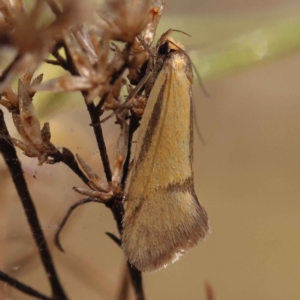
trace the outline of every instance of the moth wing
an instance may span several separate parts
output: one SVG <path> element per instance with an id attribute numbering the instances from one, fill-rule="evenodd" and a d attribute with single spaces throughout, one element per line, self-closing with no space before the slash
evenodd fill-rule
<path id="1" fill-rule="evenodd" d="M 192 129 L 191 82 L 186 70 L 186 57 L 181 54 L 176 54 L 166 61 L 157 78 L 149 97 L 140 126 L 136 149 L 135 160 L 126 196 L 127 200 L 123 224 L 122 246 L 129 262 L 142 271 L 151 271 L 156 270 L 179 258 L 189 248 L 195 245 L 200 238 L 204 238 L 208 228 L 208 222 L 206 212 L 198 202 L 193 185 L 192 156 L 193 138 Z"/>

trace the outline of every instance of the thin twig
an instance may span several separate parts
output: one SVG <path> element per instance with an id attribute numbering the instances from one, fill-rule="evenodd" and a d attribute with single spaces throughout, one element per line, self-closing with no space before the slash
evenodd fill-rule
<path id="1" fill-rule="evenodd" d="M 99 124 L 97 125 L 92 126 L 93 128 L 98 147 L 103 165 L 104 171 L 108 182 L 111 182 L 112 176 L 112 174 L 110 166 L 107 152 L 102 129 L 100 122 L 100 118 L 95 106 L 93 102 L 89 103 L 86 99 L 87 94 L 85 92 L 81 92 L 85 98 L 86 105 L 90 116 L 91 122 L 91 124 Z"/>
<path id="2" fill-rule="evenodd" d="M 127 156 L 124 164 L 123 173 L 122 184 L 124 187 L 125 183 L 125 182 L 129 172 L 129 168 L 131 156 L 131 152 L 132 140 L 134 132 L 136 131 L 139 126 L 139 118 L 134 114 L 133 113 L 130 117 L 129 130 L 128 141 L 128 145 Z"/>
<path id="3" fill-rule="evenodd" d="M 48 277 L 51 287 L 53 298 L 63 300 L 67 300 L 67 297 L 60 283 L 45 237 L 38 218 L 36 210 L 28 189 L 27 184 L 23 175 L 23 171 L 15 149 L 11 141 L 5 122 L 2 110 L 0 108 L 0 150 L 9 169 L 14 183 L 25 212 L 34 240 L 38 248 L 39 254 Z"/>
<path id="4" fill-rule="evenodd" d="M 3 281 L 9 285 L 22 292 L 33 297 L 44 300 L 52 300 L 52 299 L 46 296 L 35 290 L 29 286 L 24 284 L 12 277 L 5 273 L 0 270 L 0 280 Z"/>
<path id="5" fill-rule="evenodd" d="M 101 158 L 103 165 L 104 171 L 108 182 L 111 182 L 112 176 L 112 174 L 107 153 L 106 147 L 102 130 L 102 127 L 100 126 L 100 118 L 94 103 L 89 101 L 87 101 L 87 92 L 83 91 L 82 95 L 85 101 L 86 105 L 88 111 L 90 116 L 91 122 L 93 128 L 97 143 Z M 68 67 L 68 71 L 73 75 L 79 75 L 78 71 L 75 66 L 73 62 L 72 57 L 69 52 L 67 47 L 64 44 L 64 50 L 66 55 L 66 59 Z"/>
<path id="6" fill-rule="evenodd" d="M 12 62 L 8 65 L 6 69 L 2 71 L 2 74 L 0 76 L 0 82 L 6 81 L 5 80 L 6 78 L 9 73 L 13 68 L 20 60 L 22 56 L 21 55 L 17 55 Z"/>
<path id="7" fill-rule="evenodd" d="M 129 298 L 129 285 L 130 283 L 128 269 L 126 265 L 123 267 L 123 271 L 121 285 L 116 299 L 119 300 L 128 300 Z"/>
<path id="8" fill-rule="evenodd" d="M 112 234 L 114 233 L 106 232 L 106 235 L 112 239 L 120 248 L 121 244 L 121 239 L 119 239 L 116 235 Z"/>
<path id="9" fill-rule="evenodd" d="M 206 296 L 206 300 L 216 300 L 216 298 L 214 290 L 212 286 L 209 282 L 206 282 L 205 285 Z"/>
<path id="10" fill-rule="evenodd" d="M 55 244 L 58 248 L 60 251 L 65 252 L 60 242 L 60 234 L 65 225 L 71 214 L 77 207 L 87 203 L 94 202 L 99 203 L 103 203 L 103 202 L 94 198 L 85 198 L 83 199 L 82 199 L 73 204 L 68 210 L 68 211 L 62 221 L 55 235 L 54 240 Z"/>
<path id="11" fill-rule="evenodd" d="M 59 53 L 59 51 L 64 45 L 63 41 L 58 41 L 53 49 L 52 48 L 51 54 L 56 60 L 59 65 L 64 69 L 68 71 L 68 65 L 65 58 Z"/>
<path id="12" fill-rule="evenodd" d="M 124 212 L 124 207 L 122 201 L 122 199 L 115 197 L 105 204 L 112 212 L 118 228 L 120 235 L 122 235 L 122 223 Z M 129 270 L 132 283 L 135 292 L 136 298 L 136 300 L 145 300 L 142 281 L 142 273 L 134 266 L 127 262 Z"/>
<path id="13" fill-rule="evenodd" d="M 101 99 L 98 103 L 95 108 L 96 108 L 96 111 L 99 116 L 103 113 L 102 107 L 106 101 L 109 94 L 108 92 L 104 94 Z"/>
<path id="14" fill-rule="evenodd" d="M 131 277 L 132 284 L 134 288 L 136 297 L 136 300 L 145 300 L 145 298 L 143 288 L 142 277 L 142 273 L 134 266 L 127 262 L 127 263 Z"/>
<path id="15" fill-rule="evenodd" d="M 52 0 L 46 0 L 47 3 L 52 10 L 55 15 L 58 16 L 62 13 L 61 12 L 58 5 Z"/>
<path id="16" fill-rule="evenodd" d="M 77 175 L 78 175 L 81 180 L 86 184 L 90 183 L 89 182 L 89 180 L 86 176 L 81 170 L 72 152 L 68 149 L 64 147 L 63 147 L 61 151 L 57 151 L 55 154 L 51 154 L 52 160 L 50 160 L 50 164 L 54 164 L 59 162 L 63 162 L 65 164 Z"/>
<path id="17" fill-rule="evenodd" d="M 44 62 L 49 64 L 57 66 L 61 66 L 61 63 L 56 60 L 46 59 L 45 58 Z"/>

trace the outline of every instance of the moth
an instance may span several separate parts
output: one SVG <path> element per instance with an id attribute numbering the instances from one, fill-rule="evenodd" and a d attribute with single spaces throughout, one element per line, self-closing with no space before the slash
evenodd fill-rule
<path id="1" fill-rule="evenodd" d="M 198 201 L 194 188 L 193 167 L 193 128 L 192 87 L 193 77 L 191 61 L 185 50 L 171 39 L 167 38 L 168 32 L 160 38 L 156 48 L 156 56 L 149 96 L 141 121 L 136 145 L 135 156 L 130 176 L 125 187 L 125 212 L 123 222 L 122 247 L 130 263 L 135 266 L 141 271 L 154 271 L 164 267 L 168 264 L 177 260 L 200 240 L 204 239 L 209 229 L 208 217 L 205 210 Z"/>

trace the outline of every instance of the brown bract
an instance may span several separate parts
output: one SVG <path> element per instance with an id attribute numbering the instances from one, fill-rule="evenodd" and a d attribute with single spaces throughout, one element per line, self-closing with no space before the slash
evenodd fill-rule
<path id="1" fill-rule="evenodd" d="M 121 186 L 121 182 L 123 175 L 123 170 L 125 161 L 127 156 L 128 144 L 128 125 L 124 119 L 120 120 L 121 126 L 121 132 L 115 149 L 114 158 L 112 177 L 111 182 L 107 182 L 100 178 L 97 174 L 93 172 L 92 168 L 77 154 L 77 160 L 87 176 L 89 180 L 89 185 L 90 189 L 76 187 L 72 188 L 77 192 L 81 194 L 89 197 L 96 198 L 104 202 L 109 200 L 115 196 L 122 197 L 123 195 Z"/>

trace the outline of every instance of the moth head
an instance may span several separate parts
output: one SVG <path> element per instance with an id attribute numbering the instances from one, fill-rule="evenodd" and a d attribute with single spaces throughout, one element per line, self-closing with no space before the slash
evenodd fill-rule
<path id="1" fill-rule="evenodd" d="M 158 55 L 165 56 L 172 52 L 180 50 L 184 50 L 184 47 L 179 42 L 175 42 L 172 38 L 168 38 L 163 41 L 160 41 L 157 45 L 157 51 Z"/>

